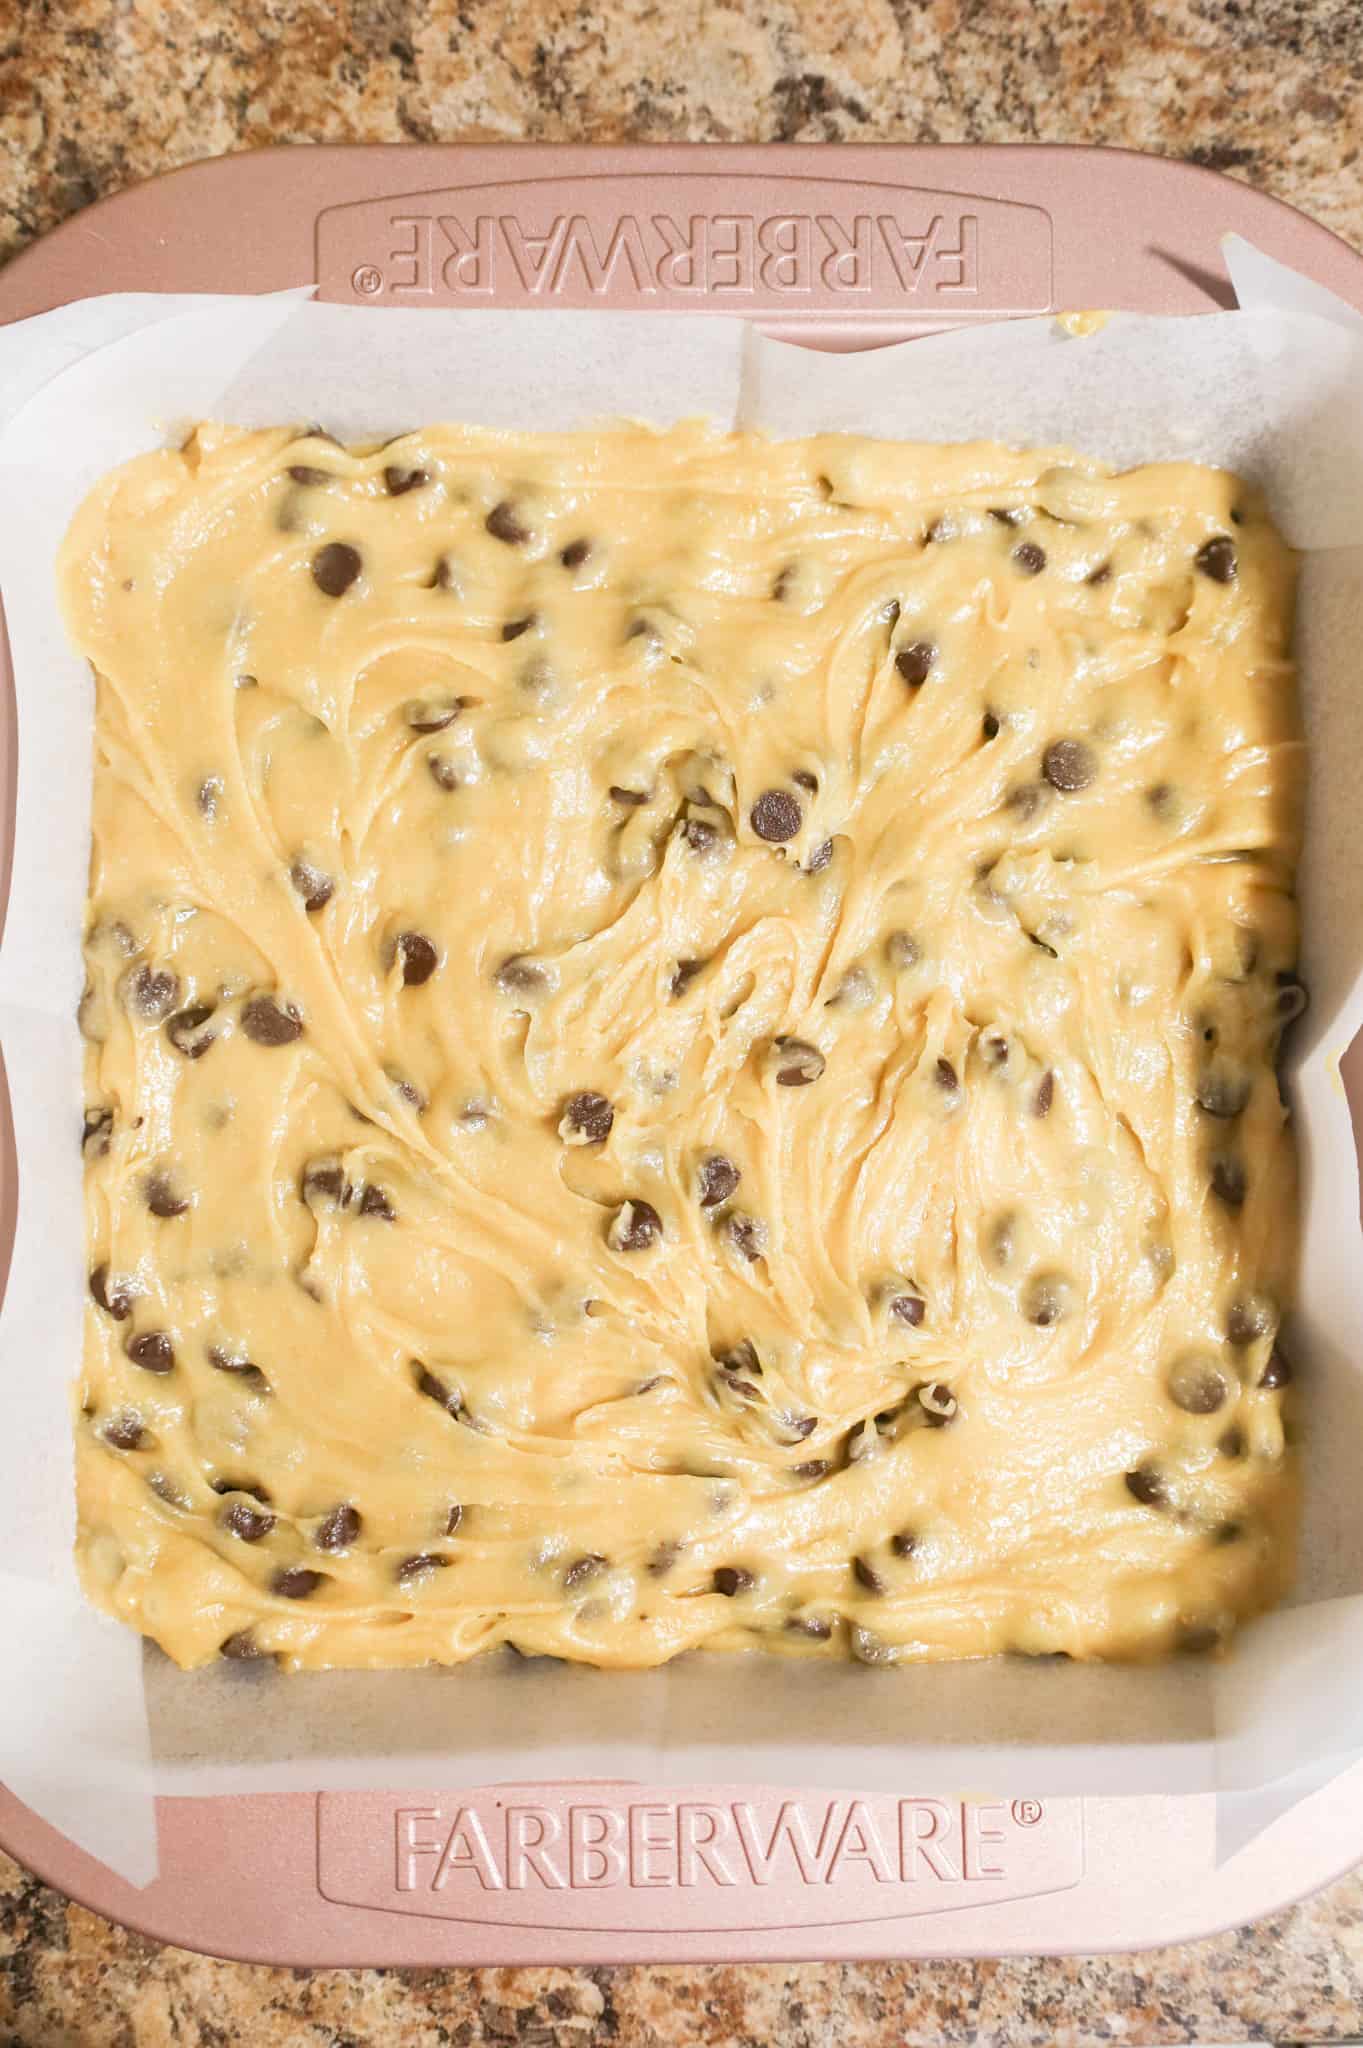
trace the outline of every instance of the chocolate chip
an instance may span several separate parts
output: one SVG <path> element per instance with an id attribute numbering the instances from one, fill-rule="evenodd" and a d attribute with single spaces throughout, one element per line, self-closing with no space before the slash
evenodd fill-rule
<path id="1" fill-rule="evenodd" d="M 1229 1342 L 1235 1347 L 1245 1347 L 1264 1337 L 1273 1334 L 1277 1321 L 1276 1307 L 1267 1297 L 1252 1294 L 1233 1303 L 1227 1316 L 1226 1335 Z"/>
<path id="2" fill-rule="evenodd" d="M 425 1367 L 417 1363 L 415 1384 L 418 1391 L 444 1408 L 451 1416 L 458 1417 L 463 1409 L 462 1396 Z"/>
<path id="3" fill-rule="evenodd" d="M 721 1566 L 713 1572 L 713 1587 L 715 1592 L 729 1598 L 750 1592 L 756 1585 L 755 1575 L 744 1568 L 735 1566 Z"/>
<path id="4" fill-rule="evenodd" d="M 616 1211 L 608 1229 L 608 1241 L 612 1249 L 622 1253 L 633 1253 L 647 1249 L 662 1236 L 662 1220 L 656 1208 L 645 1200 L 631 1199 L 624 1202 Z"/>
<path id="5" fill-rule="evenodd" d="M 902 1559 L 911 1556 L 916 1549 L 918 1540 L 916 1534 L 910 1530 L 905 1529 L 893 1533 L 890 1538 L 890 1548 L 895 1556 Z"/>
<path id="6" fill-rule="evenodd" d="M 944 1057 L 939 1057 L 936 1062 L 934 1076 L 936 1083 L 943 1092 L 949 1095 L 955 1094 L 959 1089 L 960 1083 L 955 1069 L 952 1063 Z"/>
<path id="7" fill-rule="evenodd" d="M 535 624 L 536 620 L 534 614 L 528 614 L 504 623 L 501 629 L 501 640 L 505 643 L 513 641 L 527 633 Z"/>
<path id="8" fill-rule="evenodd" d="M 174 1007 L 181 991 L 178 977 L 168 970 L 156 970 L 144 965 L 133 971 L 126 984 L 129 1007 L 147 1019 L 158 1020 L 165 1017 Z"/>
<path id="9" fill-rule="evenodd" d="M 826 1063 L 823 1054 L 808 1042 L 793 1038 L 782 1038 L 774 1042 L 772 1060 L 777 1084 L 786 1087 L 802 1087 L 817 1081 L 824 1074 Z"/>
<path id="10" fill-rule="evenodd" d="M 232 1479 L 219 1479 L 212 1482 L 212 1490 L 219 1495 L 225 1495 L 233 1493 L 243 1493 L 254 1499 L 263 1505 L 269 1505 L 272 1498 L 268 1490 L 254 1482 Z"/>
<path id="11" fill-rule="evenodd" d="M 751 1339 L 743 1338 L 724 1352 L 714 1354 L 720 1364 L 731 1372 L 746 1373 L 758 1378 L 762 1377 L 763 1369 L 756 1347 Z"/>
<path id="12" fill-rule="evenodd" d="M 739 1168 L 726 1155 L 710 1154 L 700 1162 L 697 1174 L 697 1189 L 700 1206 L 705 1209 L 717 1206 L 729 1199 L 737 1189 L 742 1176 Z"/>
<path id="13" fill-rule="evenodd" d="M 907 1327 L 914 1328 L 920 1327 L 924 1322 L 926 1310 L 926 1303 L 920 1296 L 905 1293 L 896 1295 L 889 1301 L 889 1314 Z"/>
<path id="14" fill-rule="evenodd" d="M 1213 1414 L 1224 1405 L 1229 1396 L 1230 1390 L 1227 1379 L 1214 1358 L 1203 1354 L 1192 1353 L 1175 1360 L 1168 1373 L 1166 1384 L 1171 1401 L 1184 1412 L 1195 1415 Z"/>
<path id="15" fill-rule="evenodd" d="M 812 795 L 817 793 L 819 785 L 817 776 L 809 770 L 799 769 L 793 772 L 791 779 L 797 786 Z"/>
<path id="16" fill-rule="evenodd" d="M 1037 575 L 1046 567 L 1047 558 L 1043 549 L 1035 542 L 1023 541 L 1012 552 L 1012 560 L 1019 573 L 1031 578 Z"/>
<path id="17" fill-rule="evenodd" d="M 407 1586 L 425 1579 L 437 1571 L 448 1567 L 452 1560 L 439 1553 L 417 1553 L 404 1558 L 397 1566 L 395 1575 L 400 1585 Z"/>
<path id="18" fill-rule="evenodd" d="M 1235 1425 L 1223 1432 L 1218 1441 L 1217 1447 L 1220 1454 L 1230 1459 L 1238 1459 L 1245 1455 L 1247 1447 L 1244 1431 Z"/>
<path id="19" fill-rule="evenodd" d="M 191 1205 L 189 1201 L 180 1196 L 167 1176 L 155 1171 L 143 1182 L 143 1194 L 146 1205 L 151 1214 L 162 1220 L 167 1220 L 186 1214 Z"/>
<path id="20" fill-rule="evenodd" d="M 875 1596 L 883 1596 L 887 1590 L 887 1583 L 883 1577 L 864 1556 L 855 1556 L 851 1562 L 852 1572 L 855 1580 L 864 1590 Z"/>
<path id="21" fill-rule="evenodd" d="M 1282 1388 L 1292 1380 L 1293 1374 L 1289 1360 L 1281 1348 L 1275 1344 L 1257 1386 L 1262 1390 L 1274 1390 Z"/>
<path id="22" fill-rule="evenodd" d="M 788 792 L 775 787 L 763 792 L 754 803 L 750 815 L 751 828 L 759 838 L 768 843 L 782 843 L 795 838 L 801 829 L 802 815 L 799 802 Z"/>
<path id="23" fill-rule="evenodd" d="M 512 502 L 508 500 L 501 500 L 489 513 L 485 522 L 487 532 L 499 540 L 509 545 L 524 545 L 531 537 L 530 530 L 521 521 Z"/>
<path id="24" fill-rule="evenodd" d="M 832 1634 L 832 1622 L 825 1618 L 816 1616 L 790 1616 L 785 1623 L 785 1627 L 788 1631 L 800 1634 L 815 1640 L 828 1640 Z"/>
<path id="25" fill-rule="evenodd" d="M 497 984 L 505 993 L 543 990 L 547 982 L 547 977 L 543 968 L 527 955 L 514 955 L 506 959 L 498 969 L 496 975 Z"/>
<path id="26" fill-rule="evenodd" d="M 829 839 L 821 842 L 813 848 L 803 866 L 803 871 L 808 874 L 820 873 L 830 865 L 833 856 L 834 846 L 833 840 Z"/>
<path id="27" fill-rule="evenodd" d="M 677 961 L 669 982 L 669 993 L 674 1000 L 680 997 L 689 985 L 703 970 L 707 963 L 704 959 L 692 958 L 684 958 Z"/>
<path id="28" fill-rule="evenodd" d="M 313 487 L 323 485 L 331 480 L 332 473 L 309 465 L 301 464 L 293 464 L 288 467 L 287 475 L 294 483 L 304 487 Z"/>
<path id="29" fill-rule="evenodd" d="M 447 793 L 456 789 L 459 785 L 458 770 L 455 763 L 447 756 L 432 752 L 427 757 L 427 766 L 429 774 L 439 789 Z"/>
<path id="30" fill-rule="evenodd" d="M 440 962 L 436 948 L 430 940 L 417 931 L 407 930 L 399 934 L 396 943 L 396 953 L 401 965 L 403 986 L 421 986 L 431 978 Z"/>
<path id="31" fill-rule="evenodd" d="M 1220 535 L 1207 540 L 1194 557 L 1196 569 L 1211 580 L 1224 585 L 1235 581 L 1238 571 L 1237 553 L 1230 536 Z"/>
<path id="32" fill-rule="evenodd" d="M 1040 1328 L 1052 1327 L 1066 1316 L 1069 1303 L 1069 1287 L 1062 1275 L 1042 1274 L 1034 1277 L 1029 1283 L 1024 1295 L 1023 1311 L 1028 1321 Z"/>
<path id="33" fill-rule="evenodd" d="M 648 1559 L 645 1568 L 650 1577 L 659 1578 L 667 1575 L 672 1569 L 680 1555 L 682 1546 L 677 1541 L 664 1541 L 657 1546 Z"/>
<path id="34" fill-rule="evenodd" d="M 458 716 L 463 706 L 461 700 L 457 698 L 431 696 L 409 700 L 404 709 L 404 718 L 411 730 L 424 735 L 446 729 Z"/>
<path id="35" fill-rule="evenodd" d="M 310 914 L 318 913 L 331 900 L 335 886 L 334 881 L 302 856 L 294 860 L 290 870 L 290 878 L 293 888 L 303 899 L 306 911 Z"/>
<path id="36" fill-rule="evenodd" d="M 342 1503 L 333 1509 L 323 1520 L 314 1533 L 314 1543 L 320 1550 L 333 1553 L 347 1549 L 356 1542 L 362 1527 L 362 1518 L 358 1510 L 350 1503 Z"/>
<path id="37" fill-rule="evenodd" d="M 606 1566 L 608 1560 L 598 1553 L 589 1553 L 580 1556 L 567 1566 L 563 1574 L 562 1584 L 566 1591 L 574 1591 L 584 1585 Z"/>
<path id="38" fill-rule="evenodd" d="M 234 1661 L 248 1661 L 260 1659 L 270 1654 L 260 1647 L 250 1628 L 237 1631 L 228 1636 L 219 1646 L 219 1656 Z"/>
<path id="39" fill-rule="evenodd" d="M 84 1113 L 81 1147 L 83 1154 L 88 1157 L 103 1157 L 109 1153 L 114 1117 L 112 1108 L 105 1106 L 87 1107 Z"/>
<path id="40" fill-rule="evenodd" d="M 925 682 L 937 658 L 937 649 L 934 643 L 927 641 L 918 641 L 896 651 L 895 664 L 898 674 L 910 688 L 917 689 Z"/>
<path id="41" fill-rule="evenodd" d="M 988 710 L 983 717 L 981 728 L 982 736 L 985 741 L 991 741 L 996 738 L 1000 730 L 1000 722 L 996 714 Z"/>
<path id="42" fill-rule="evenodd" d="M 1022 514 L 1020 509 L 1015 507 L 989 507 L 988 516 L 1000 524 L 1009 527 L 1016 527 L 1021 521 Z"/>
<path id="43" fill-rule="evenodd" d="M 793 1476 L 806 1481 L 815 1481 L 827 1475 L 831 1468 L 828 1460 L 820 1458 L 802 1462 L 790 1468 Z"/>
<path id="44" fill-rule="evenodd" d="M 292 1600 L 309 1598 L 326 1580 L 326 1575 L 306 1567 L 294 1566 L 279 1571 L 271 1581 L 271 1590 L 276 1596 Z"/>
<path id="45" fill-rule="evenodd" d="M 1037 815 L 1050 797 L 1050 790 L 1040 782 L 1029 782 L 1015 785 L 1008 791 L 1005 800 L 1007 806 L 1021 821 L 1028 821 Z"/>
<path id="46" fill-rule="evenodd" d="M 618 785 L 611 785 L 608 794 L 613 801 L 627 807 L 638 807 L 646 805 L 649 800 L 648 793 Z"/>
<path id="47" fill-rule="evenodd" d="M 221 777 L 211 776 L 201 780 L 196 792 L 196 804 L 201 814 L 210 822 L 216 818 L 220 801 L 224 792 L 224 787 Z"/>
<path id="48" fill-rule="evenodd" d="M 1247 1191 L 1247 1175 L 1243 1165 L 1238 1159 L 1222 1157 L 1214 1162 L 1210 1183 L 1213 1194 L 1229 1208 L 1238 1209 L 1243 1205 Z"/>
<path id="49" fill-rule="evenodd" d="M 734 1212 L 726 1220 L 725 1229 L 730 1242 L 743 1258 L 754 1263 L 765 1255 L 767 1238 L 765 1226 L 754 1217 L 740 1212 Z"/>
<path id="50" fill-rule="evenodd" d="M 236 1354 L 219 1345 L 209 1345 L 206 1354 L 210 1364 L 217 1370 L 237 1376 L 249 1384 L 254 1392 L 269 1392 L 268 1382 L 265 1375 L 257 1365 L 245 1356 Z"/>
<path id="51" fill-rule="evenodd" d="M 559 1136 L 565 1143 L 577 1145 L 601 1144 L 608 1138 L 614 1122 L 614 1108 L 605 1096 L 593 1091 L 583 1091 L 566 1098 L 558 1127 Z"/>
<path id="52" fill-rule="evenodd" d="M 591 542 L 585 538 L 579 538 L 567 544 L 561 551 L 559 559 L 562 565 L 570 570 L 582 565 L 591 555 Z"/>
<path id="53" fill-rule="evenodd" d="M 175 1365 L 175 1353 L 171 1339 L 162 1331 L 148 1331 L 129 1337 L 125 1345 L 126 1355 L 137 1365 L 147 1371 L 162 1375 L 170 1373 Z"/>
<path id="54" fill-rule="evenodd" d="M 1106 560 L 1096 565 L 1085 577 L 1086 584 L 1095 587 L 1103 585 L 1110 581 L 1113 573 L 1111 562 Z"/>
<path id="55" fill-rule="evenodd" d="M 221 1524 L 228 1532 L 249 1543 L 260 1541 L 275 1527 L 276 1517 L 271 1513 L 262 1511 L 242 1501 L 233 1501 L 220 1517 Z"/>
<path id="56" fill-rule="evenodd" d="M 281 1006 L 272 996 L 260 994 L 251 997 L 243 1004 L 240 1015 L 241 1028 L 248 1038 L 261 1046 L 277 1047 L 297 1041 L 303 1030 L 302 1020 L 293 1005 Z"/>
<path id="57" fill-rule="evenodd" d="M 1071 738 L 1064 738 L 1052 742 L 1046 749 L 1043 757 L 1042 771 L 1047 781 L 1058 791 L 1070 793 L 1085 789 L 1095 781 L 1098 773 L 1098 760 L 1092 749 L 1083 741 Z"/>
<path id="58" fill-rule="evenodd" d="M 168 1018 L 164 1027 L 168 1040 L 177 1052 L 187 1059 L 199 1059 L 213 1043 L 216 1034 L 202 1028 L 214 1014 L 213 1005 L 197 1004 L 180 1011 Z"/>
<path id="59" fill-rule="evenodd" d="M 335 1157 L 323 1156 L 307 1163 L 302 1173 L 300 1187 L 302 1199 L 311 1206 L 333 1205 L 345 1207 L 350 1195 L 342 1165 Z"/>
<path id="60" fill-rule="evenodd" d="M 359 1192 L 358 1211 L 361 1216 L 392 1222 L 396 1217 L 396 1212 L 388 1195 L 382 1188 L 372 1183 L 366 1183 Z"/>
<path id="61" fill-rule="evenodd" d="M 1126 1487 L 1133 1497 L 1142 1504 L 1156 1507 L 1166 1505 L 1168 1497 L 1164 1481 L 1157 1468 L 1148 1461 L 1128 1471 L 1124 1476 Z"/>
<path id="62" fill-rule="evenodd" d="M 450 1506 L 447 1514 L 444 1533 L 448 1537 L 454 1536 L 461 1525 L 464 1511 L 461 1504 L 455 1503 Z"/>
<path id="63" fill-rule="evenodd" d="M 311 569 L 314 582 L 323 594 L 334 599 L 343 596 L 361 574 L 362 563 L 359 551 L 352 545 L 342 542 L 331 542 L 324 546 L 313 559 Z"/>
<path id="64" fill-rule="evenodd" d="M 1228 1120 L 1238 1117 L 1247 1105 L 1251 1092 L 1251 1083 L 1248 1076 L 1223 1066 L 1207 1068 L 1199 1078 L 1195 1092 L 1196 1101 L 1205 1112 L 1219 1119 Z"/>
<path id="65" fill-rule="evenodd" d="M 890 966 L 899 971 L 911 968 L 921 960 L 922 954 L 920 943 L 906 930 L 893 930 L 887 936 L 885 942 L 885 955 Z"/>
<path id="66" fill-rule="evenodd" d="M 146 1434 L 141 1418 L 134 1411 L 126 1410 L 112 1417 L 105 1426 L 102 1433 L 105 1441 L 113 1448 L 125 1451 L 132 1451 L 143 1445 Z"/>
<path id="67" fill-rule="evenodd" d="M 710 850 L 718 843 L 719 835 L 716 826 L 707 820 L 691 816 L 684 820 L 681 829 L 683 839 L 693 853 L 702 854 Z"/>
<path id="68" fill-rule="evenodd" d="M 385 485 L 390 496 L 398 497 L 416 489 L 424 488 L 429 482 L 429 474 L 424 468 L 416 467 L 409 468 L 391 465 L 385 467 L 383 473 Z"/>
<path id="69" fill-rule="evenodd" d="M 1055 1079 L 1053 1071 L 1048 1069 L 1043 1075 L 1037 1087 L 1032 1104 L 1032 1112 L 1038 1118 L 1045 1118 L 1049 1113 L 1053 1104 Z"/>

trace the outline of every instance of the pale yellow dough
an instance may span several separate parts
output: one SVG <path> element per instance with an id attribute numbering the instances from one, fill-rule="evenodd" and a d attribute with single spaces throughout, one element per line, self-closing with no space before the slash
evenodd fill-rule
<path id="1" fill-rule="evenodd" d="M 1302 759 L 1289 639 L 1293 564 L 1256 493 L 1225 473 L 1174 464 L 1117 475 L 1062 452 L 726 437 L 697 426 L 535 438 L 440 426 L 361 453 L 313 436 L 210 427 L 103 480 L 75 520 L 59 572 L 71 636 L 96 671 L 94 833 L 86 955 L 88 1313 L 78 1418 L 79 1560 L 88 1593 L 185 1663 L 260 1652 L 294 1667 L 454 1662 L 497 1644 L 606 1665 L 650 1665 L 696 1645 L 883 1659 L 1021 1652 L 1134 1657 L 1213 1642 L 1284 1589 L 1294 1520 L 1276 1332 L 1295 1266 L 1294 1154 L 1273 1068 L 1282 1020 L 1297 1006 L 1294 882 Z"/>

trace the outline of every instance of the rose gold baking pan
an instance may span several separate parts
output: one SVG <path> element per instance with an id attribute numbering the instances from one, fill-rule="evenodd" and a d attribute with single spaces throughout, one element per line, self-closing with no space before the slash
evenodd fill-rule
<path id="1" fill-rule="evenodd" d="M 740 1960 L 1062 1952 L 1146 1946 L 1196 1936 L 1283 1906 L 1363 1856 L 1363 1764 L 1302 1799 L 1236 1854 L 1218 1856 L 1215 1795 L 1037 1799 L 1025 1782 L 974 1801 L 917 1781 L 881 1797 L 715 1782 L 671 1788 L 597 1782 L 158 1798 L 159 1877 L 138 1890 L 76 1846 L 0 1785 L 0 1845 L 79 1902 L 158 1939 L 243 1959 L 302 1965 Z M 856 349 L 981 320 L 1093 306 L 1190 315 L 1234 303 L 1221 260 L 1221 236 L 1233 231 L 1363 309 L 1363 257 L 1289 208 L 1203 170 L 1126 153 L 1061 148 L 707 147 L 596 149 L 502 146 L 275 150 L 187 167 L 86 211 L 21 256 L 0 277 L 0 322 L 110 292 L 263 292 L 311 284 L 329 302 L 383 306 L 595 307 L 737 314 L 814 349 Z M 14 711 L 4 704 L 5 798 L 0 868 L 8 868 L 15 772 Z M 0 1244 L 7 1264 L 16 1198 L 11 1150 L 3 1162 Z M 0 684 L 11 689 L 0 631 Z"/>

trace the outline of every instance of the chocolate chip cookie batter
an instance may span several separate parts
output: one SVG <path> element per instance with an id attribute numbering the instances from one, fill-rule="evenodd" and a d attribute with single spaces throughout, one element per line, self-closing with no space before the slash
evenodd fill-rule
<path id="1" fill-rule="evenodd" d="M 1293 1516 L 1278 1319 L 1292 1289 L 1294 1158 L 1274 1071 L 1281 1030 L 1300 1007 L 1293 888 L 1302 764 L 1289 636 L 1293 566 L 1256 493 L 1227 474 L 1176 464 L 1116 475 L 1065 454 L 828 438 L 777 445 L 688 427 L 532 438 L 440 427 L 364 452 L 313 435 L 209 428 L 104 480 L 75 521 L 60 570 L 70 631 L 96 672 L 94 824 L 84 1004 L 89 1298 L 78 1416 L 79 1558 L 88 1592 L 183 1663 L 272 1654 L 291 1667 L 455 1662 L 498 1644 L 611 1666 L 651 1665 L 697 1645 L 892 1661 L 1009 1652 L 1127 1657 L 1211 1645 L 1284 1588 Z"/>

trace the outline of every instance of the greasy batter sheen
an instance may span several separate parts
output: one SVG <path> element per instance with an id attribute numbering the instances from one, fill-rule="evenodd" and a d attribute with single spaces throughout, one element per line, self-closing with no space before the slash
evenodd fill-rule
<path id="1" fill-rule="evenodd" d="M 67 620 L 96 677 L 93 841 L 84 1004 L 89 1295 L 78 1407 L 79 1559 L 88 1593 L 185 1663 L 271 1653 L 291 1667 L 455 1662 L 497 1644 L 610 1666 L 650 1665 L 696 1645 L 889 1660 L 1020 1653 L 1122 1658 L 1211 1645 L 1285 1587 L 1293 1519 L 1278 1322 L 1293 1283 L 1294 1150 L 1274 1070 L 1283 1028 L 1301 1006 L 1294 893 L 1302 760 L 1289 642 L 1293 564 L 1256 493 L 1226 473 L 1173 464 L 1118 475 L 1062 452 L 723 436 L 699 426 L 536 437 L 438 427 L 358 452 L 316 434 L 211 427 L 104 480 L 76 518 L 60 569 Z"/>

